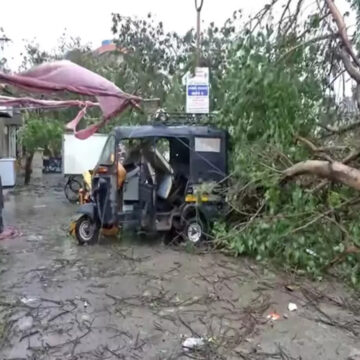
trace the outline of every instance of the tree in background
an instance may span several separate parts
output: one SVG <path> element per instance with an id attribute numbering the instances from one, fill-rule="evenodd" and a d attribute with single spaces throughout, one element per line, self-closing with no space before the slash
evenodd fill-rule
<path id="1" fill-rule="evenodd" d="M 25 184 L 29 183 L 32 171 L 32 159 L 37 148 L 43 148 L 46 155 L 55 156 L 61 154 L 62 135 L 64 131 L 64 126 L 68 121 L 76 116 L 76 109 L 63 109 L 55 111 L 44 111 L 40 110 L 32 111 L 27 111 L 23 112 L 24 124 L 19 132 L 20 140 L 23 146 L 25 162 Z M 41 50 L 36 43 L 30 42 L 26 44 L 21 66 L 19 70 L 24 71 L 34 66 L 50 61 L 63 59 L 78 53 L 86 53 L 90 60 L 89 48 L 81 43 L 79 39 L 67 38 L 65 34 L 60 40 L 57 49 L 52 53 Z M 65 97 L 70 97 L 65 94 Z"/>
<path id="2" fill-rule="evenodd" d="M 42 148 L 49 154 L 53 156 L 58 156 L 60 152 L 63 132 L 62 124 L 55 120 L 50 118 L 45 118 L 35 113 L 31 113 L 26 115 L 25 123 L 19 132 L 20 141 L 23 146 L 25 155 L 25 184 L 29 184 L 32 171 L 32 161 L 34 154 L 37 149 Z"/>
<path id="3" fill-rule="evenodd" d="M 113 31 L 115 40 L 122 54 L 124 61 L 120 63 L 117 72 L 113 74 L 113 80 L 119 87 L 132 94 L 140 95 L 145 98 L 159 98 L 162 106 L 170 112 L 184 111 L 185 103 L 185 90 L 182 84 L 182 78 L 188 71 L 193 72 L 195 64 L 195 47 L 196 43 L 194 29 L 190 29 L 186 34 L 182 36 L 174 32 L 166 32 L 161 21 L 157 24 L 150 13 L 146 19 L 134 19 L 117 14 L 113 14 Z M 204 31 L 201 38 L 202 56 L 200 60 L 201 65 L 210 67 L 211 75 L 211 109 L 215 111 L 221 109 L 224 92 L 220 87 L 220 83 L 227 65 L 228 54 L 235 36 L 235 24 L 239 18 L 240 11 L 235 11 L 232 18 L 227 20 L 221 28 L 212 23 Z"/>

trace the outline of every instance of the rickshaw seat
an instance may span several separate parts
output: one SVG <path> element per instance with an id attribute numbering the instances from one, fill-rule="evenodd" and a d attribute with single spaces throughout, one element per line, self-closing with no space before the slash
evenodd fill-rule
<path id="1" fill-rule="evenodd" d="M 173 185 L 173 179 L 172 175 L 167 174 L 163 176 L 162 177 L 161 182 L 160 182 L 158 187 L 157 194 L 160 198 L 165 199 L 167 199 L 169 195 Z"/>
<path id="2" fill-rule="evenodd" d="M 135 167 L 134 169 L 126 173 L 126 180 L 124 186 L 123 196 L 123 200 L 128 201 L 138 201 L 139 199 L 139 187 L 140 169 L 139 167 Z"/>

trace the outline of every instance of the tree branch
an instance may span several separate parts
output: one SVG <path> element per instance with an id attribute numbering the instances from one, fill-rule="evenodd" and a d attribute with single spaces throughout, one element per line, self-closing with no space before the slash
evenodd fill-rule
<path id="1" fill-rule="evenodd" d="M 342 161 L 343 164 L 347 164 L 354 160 L 360 156 L 360 149 L 356 149 L 358 150 L 353 150 L 349 155 L 345 157 Z M 314 193 L 320 190 L 326 186 L 329 182 L 330 181 L 326 179 L 322 181 L 316 186 L 316 187 L 311 190 L 311 193 Z"/>
<path id="2" fill-rule="evenodd" d="M 318 151 L 318 147 L 309 140 L 301 136 L 297 135 L 295 135 L 295 139 L 305 144 L 312 152 L 316 152 Z"/>
<path id="3" fill-rule="evenodd" d="M 326 3 L 331 13 L 333 18 L 336 23 L 340 36 L 347 51 L 350 55 L 358 67 L 360 67 L 360 62 L 358 58 L 354 52 L 350 41 L 347 34 L 346 27 L 344 19 L 334 2 L 334 0 L 325 0 Z"/>
<path id="4" fill-rule="evenodd" d="M 292 1 L 293 0 L 288 0 L 286 6 L 285 6 L 279 21 L 278 28 L 278 34 L 280 34 L 282 26 L 282 23 L 286 13 L 289 9 L 290 5 Z"/>
<path id="5" fill-rule="evenodd" d="M 278 60 L 278 62 L 282 61 L 285 58 L 290 54 L 299 48 L 307 46 L 313 43 L 319 42 L 325 40 L 338 37 L 340 35 L 336 33 L 329 33 L 331 34 L 327 34 L 312 38 L 297 45 L 291 48 L 286 52 L 282 55 L 280 57 Z"/>
<path id="6" fill-rule="evenodd" d="M 332 213 L 336 210 L 337 210 L 343 207 L 352 203 L 356 203 L 358 201 L 353 199 L 348 199 L 343 202 L 334 208 L 331 208 L 315 217 L 313 219 L 306 223 L 298 227 L 287 232 L 286 234 L 282 235 L 282 237 L 287 237 L 287 236 L 295 233 L 301 230 L 303 230 L 311 225 Z"/>
<path id="7" fill-rule="evenodd" d="M 329 147 L 328 148 L 322 147 L 318 147 L 309 140 L 301 136 L 297 135 L 295 135 L 296 140 L 297 140 L 303 143 L 314 153 L 322 153 L 318 155 L 331 162 L 333 162 L 333 160 L 329 155 L 325 154 L 324 153 L 326 150 L 324 149 L 330 150 L 333 148 Z"/>
<path id="8" fill-rule="evenodd" d="M 346 156 L 342 162 L 345 164 L 347 164 L 354 160 L 360 156 L 360 150 L 359 149 L 352 151 L 347 157 Z"/>
<path id="9" fill-rule="evenodd" d="M 286 181 L 296 176 L 307 174 L 313 175 L 333 181 L 342 183 L 356 190 L 360 190 L 360 170 L 357 169 L 336 161 L 332 162 L 320 160 L 309 160 L 300 162 L 285 170 L 283 174 L 282 182 Z"/>
<path id="10" fill-rule="evenodd" d="M 360 120 L 343 126 L 341 127 L 335 127 L 328 125 L 318 125 L 320 126 L 332 133 L 332 135 L 335 134 L 339 135 L 344 133 L 348 131 L 354 130 L 356 128 L 360 126 Z"/>
<path id="11" fill-rule="evenodd" d="M 360 83 L 360 71 L 352 64 L 349 56 L 345 51 L 340 49 L 338 52 L 339 57 L 341 58 L 343 63 L 346 70 L 353 79 L 358 83 Z"/>
<path id="12" fill-rule="evenodd" d="M 259 12 L 255 14 L 256 15 L 249 20 L 245 25 L 245 30 L 249 25 L 250 27 L 249 31 L 253 34 L 256 29 L 261 23 L 266 14 L 268 13 L 279 0 L 272 0 L 270 4 L 266 4 Z M 251 28 L 251 24 L 253 20 L 257 20 L 257 21 L 254 27 Z"/>
<path id="13" fill-rule="evenodd" d="M 298 0 L 296 8 L 294 15 L 293 15 L 288 23 L 288 25 L 286 29 L 284 30 L 284 34 L 287 34 L 289 30 L 293 27 L 296 29 L 297 24 L 297 20 L 302 6 L 303 4 L 303 0 Z"/>
<path id="14" fill-rule="evenodd" d="M 299 40 L 305 36 L 305 35 L 313 30 L 311 27 L 307 27 L 301 34 L 297 36 L 296 40 Z M 324 19 L 330 15 L 330 12 L 326 12 L 324 15 L 319 18 L 319 23 L 323 21 Z"/>

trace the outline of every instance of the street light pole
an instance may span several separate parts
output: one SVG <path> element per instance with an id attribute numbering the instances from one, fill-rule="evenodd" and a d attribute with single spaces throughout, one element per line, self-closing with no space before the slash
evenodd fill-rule
<path id="1" fill-rule="evenodd" d="M 199 67 L 200 65 L 200 19 L 201 21 L 200 16 L 204 1 L 205 0 L 200 0 L 200 3 L 198 3 L 198 0 L 195 0 L 195 7 L 197 14 L 197 31 L 196 50 L 196 66 Z"/>

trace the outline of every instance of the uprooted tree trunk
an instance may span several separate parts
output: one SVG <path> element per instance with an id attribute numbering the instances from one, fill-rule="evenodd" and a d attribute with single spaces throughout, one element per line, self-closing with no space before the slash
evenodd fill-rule
<path id="1" fill-rule="evenodd" d="M 340 162 L 336 161 L 332 162 L 323 160 L 306 160 L 298 163 L 285 170 L 283 176 L 282 180 L 286 181 L 296 176 L 307 174 L 315 175 L 329 180 L 342 183 L 352 188 L 360 191 L 360 170 L 346 165 Z"/>

